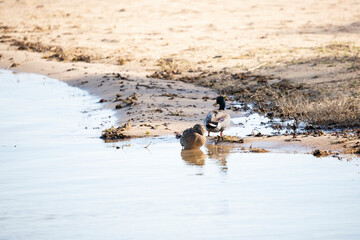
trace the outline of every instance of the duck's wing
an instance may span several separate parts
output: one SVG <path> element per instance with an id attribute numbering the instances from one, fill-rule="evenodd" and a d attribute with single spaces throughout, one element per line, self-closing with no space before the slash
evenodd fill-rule
<path id="1" fill-rule="evenodd" d="M 204 125 L 205 125 L 210 122 L 211 122 L 212 118 L 213 118 L 213 114 L 212 111 L 209 111 L 205 119 L 204 120 Z"/>
<path id="2" fill-rule="evenodd" d="M 207 131 L 218 131 L 216 130 L 218 127 L 218 122 L 213 121 L 214 117 L 214 114 L 215 116 L 217 112 L 215 111 L 210 111 L 207 115 L 204 121 L 204 125 Z"/>
<path id="3" fill-rule="evenodd" d="M 223 122 L 229 120 L 230 120 L 230 118 L 229 114 L 225 111 L 213 111 L 211 122 Z"/>
<path id="4" fill-rule="evenodd" d="M 229 127 L 229 126 L 231 122 L 231 118 L 229 114 L 225 112 L 225 116 L 224 114 L 221 119 L 223 120 L 221 124 L 221 129 L 222 131 L 228 127 Z"/>
<path id="5" fill-rule="evenodd" d="M 222 131 L 227 128 L 230 124 L 231 120 L 230 115 L 225 111 L 217 111 L 216 115 L 213 115 L 212 122 L 217 123 L 217 128 L 221 131 Z"/>
<path id="6" fill-rule="evenodd" d="M 182 134 L 180 140 L 180 144 L 185 147 L 189 146 L 187 145 L 192 145 L 194 140 L 194 131 L 193 133 L 192 129 L 186 129 Z"/>

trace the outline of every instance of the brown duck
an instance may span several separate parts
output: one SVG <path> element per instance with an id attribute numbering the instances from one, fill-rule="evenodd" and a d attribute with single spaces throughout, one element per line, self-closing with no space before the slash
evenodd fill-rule
<path id="1" fill-rule="evenodd" d="M 177 136 L 177 138 L 180 138 L 180 143 L 183 147 L 184 150 L 197 149 L 198 149 L 203 146 L 206 142 L 205 129 L 199 124 L 195 124 L 194 127 L 184 130 L 182 134 Z"/>

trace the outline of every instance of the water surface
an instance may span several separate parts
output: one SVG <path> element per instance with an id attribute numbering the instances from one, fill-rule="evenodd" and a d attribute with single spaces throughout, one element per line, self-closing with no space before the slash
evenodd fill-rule
<path id="1" fill-rule="evenodd" d="M 270 153 L 262 154 L 245 153 L 237 148 L 208 145 L 196 152 L 184 152 L 175 138 L 171 137 L 136 139 L 127 142 L 105 143 L 98 138 L 102 128 L 113 124 L 112 111 L 101 110 L 96 98 L 56 80 L 33 74 L 13 74 L 7 71 L 0 71 L 0 239 L 12 240 L 69 239 L 272 239 L 360 239 L 360 175 L 359 158 L 348 162 L 329 157 L 319 159 L 307 154 Z"/>

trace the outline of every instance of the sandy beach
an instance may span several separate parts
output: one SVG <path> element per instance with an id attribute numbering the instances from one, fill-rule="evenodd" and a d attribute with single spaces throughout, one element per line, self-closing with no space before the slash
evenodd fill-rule
<path id="1" fill-rule="evenodd" d="M 202 121 L 209 110 L 213 109 L 214 100 L 219 93 L 218 88 L 179 81 L 183 77 L 191 77 L 203 74 L 219 76 L 243 73 L 257 74 L 274 78 L 274 84 L 285 78 L 293 84 L 305 84 L 310 89 L 330 89 L 352 96 L 360 93 L 360 6 L 356 0 L 287 1 L 283 0 L 272 1 L 260 0 L 255 3 L 240 1 L 225 1 L 220 4 L 214 1 L 130 1 L 84 1 L 56 2 L 28 0 L 13 1 L 1 0 L 0 5 L 0 67 L 16 71 L 40 73 L 86 90 L 102 99 L 106 108 L 115 109 L 120 125 L 131 120 L 131 129 L 126 133 L 133 136 L 148 136 L 171 135 Z M 290 141 L 292 136 L 249 138 L 244 143 L 266 148 L 276 145 L 306 146 L 312 149 L 343 151 L 357 144 L 358 140 L 330 134 L 316 137 L 298 137 L 299 141 Z M 232 117 L 241 116 L 242 112 L 228 110 Z"/>

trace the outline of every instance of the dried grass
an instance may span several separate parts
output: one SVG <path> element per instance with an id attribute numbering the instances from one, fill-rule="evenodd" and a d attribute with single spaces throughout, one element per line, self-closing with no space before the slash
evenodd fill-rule
<path id="1" fill-rule="evenodd" d="M 190 70 L 189 63 L 184 60 L 182 60 L 171 58 L 161 58 L 158 60 L 158 64 L 159 70 L 155 72 L 149 76 L 147 76 L 151 78 L 168 79 L 172 79 L 175 75 L 179 75 Z"/>
<path id="2" fill-rule="evenodd" d="M 18 50 L 22 50 L 35 52 L 42 53 L 47 53 L 44 56 L 45 59 L 54 59 L 58 61 L 85 62 L 89 62 L 96 57 L 88 55 L 88 49 L 86 48 L 77 47 L 73 48 L 65 49 L 59 46 L 46 45 L 39 42 L 20 41 L 14 39 L 10 39 L 9 42 L 11 42 L 11 46 L 15 46 Z"/>
<path id="3" fill-rule="evenodd" d="M 296 95 L 291 97 L 287 96 L 283 96 L 277 100 L 276 104 L 278 112 L 283 115 L 297 118 L 298 120 L 306 122 L 310 124 L 322 127 L 337 127 L 341 128 L 352 127 L 360 127 L 360 98 L 350 97 L 338 97 L 333 99 L 326 97 L 312 101 L 299 94 Z"/>

